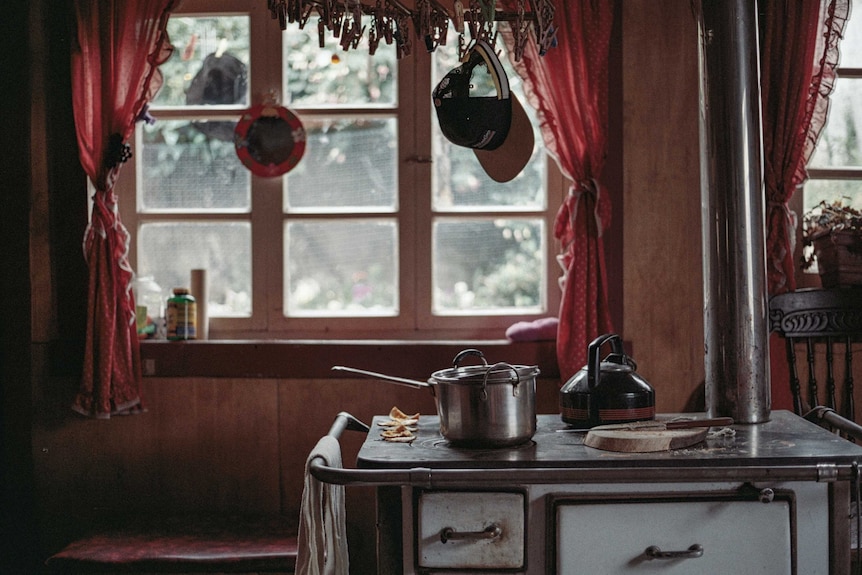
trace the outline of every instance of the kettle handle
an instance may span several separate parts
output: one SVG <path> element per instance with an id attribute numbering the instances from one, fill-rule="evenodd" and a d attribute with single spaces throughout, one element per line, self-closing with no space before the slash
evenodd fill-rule
<path id="1" fill-rule="evenodd" d="M 602 347 L 606 342 L 611 341 L 613 353 L 624 355 L 624 350 L 622 340 L 618 334 L 611 333 L 599 336 L 590 343 L 588 349 L 588 361 L 587 365 L 588 369 L 587 376 L 588 389 L 592 391 L 597 386 L 601 370 L 601 361 L 600 352 Z"/>

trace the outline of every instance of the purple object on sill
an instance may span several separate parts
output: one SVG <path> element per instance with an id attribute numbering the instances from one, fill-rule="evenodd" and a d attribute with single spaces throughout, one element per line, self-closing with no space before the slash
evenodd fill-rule
<path id="1" fill-rule="evenodd" d="M 525 321 L 517 322 L 508 328 L 505 334 L 508 339 L 514 342 L 555 340 L 557 336 L 558 322 L 558 318 L 554 317 L 548 317 L 530 321 Z"/>

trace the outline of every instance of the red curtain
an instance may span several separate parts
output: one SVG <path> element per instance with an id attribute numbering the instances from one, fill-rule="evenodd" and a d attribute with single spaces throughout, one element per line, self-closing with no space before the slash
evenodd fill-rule
<path id="1" fill-rule="evenodd" d="M 565 381 L 585 365 L 587 346 L 596 336 L 613 331 L 607 303 L 607 285 L 602 234 L 610 225 L 611 206 L 608 194 L 598 181 L 606 157 L 608 125 L 608 58 L 615 0 L 556 0 L 554 16 L 557 44 L 541 56 L 533 41 L 527 42 L 523 57 L 513 64 L 524 82 L 529 102 L 537 110 L 544 143 L 548 151 L 556 160 L 562 171 L 573 183 L 557 214 L 554 232 L 562 247 L 558 260 L 565 271 L 561 281 L 563 290 L 557 341 L 557 357 L 562 381 Z"/>
<path id="2" fill-rule="evenodd" d="M 135 325 L 134 302 L 130 287 L 133 274 L 127 260 L 129 235 L 120 221 L 113 187 L 121 165 L 131 155 L 127 141 L 133 132 L 135 121 L 145 114 L 145 106 L 162 84 L 158 66 L 166 60 L 172 50 L 166 32 L 167 19 L 176 0 L 76 0 L 74 6 L 77 28 L 72 53 L 72 81 L 74 114 L 81 163 L 95 189 L 91 218 L 84 240 L 85 257 L 89 268 L 88 316 L 82 381 L 72 406 L 75 411 L 92 417 L 106 418 L 116 414 L 142 410 L 140 357 Z"/>
<path id="3" fill-rule="evenodd" d="M 829 95 L 833 90 L 838 54 L 838 45 L 849 11 L 850 0 L 760 0 L 761 24 L 761 87 L 764 158 L 764 179 L 767 204 L 766 219 L 766 256 L 768 293 L 772 295 L 796 290 L 795 269 L 793 257 L 798 217 L 788 208 L 788 202 L 796 190 L 802 186 L 807 178 L 806 167 L 827 117 Z M 788 385 L 789 373 L 785 359 L 785 342 L 775 334 L 770 336 L 770 354 L 772 358 L 772 404 L 774 409 L 793 409 L 793 402 Z"/>
<path id="4" fill-rule="evenodd" d="M 761 0 L 761 89 L 764 156 L 764 175 L 767 205 L 766 238 L 768 291 L 770 295 L 795 290 L 793 251 L 797 219 L 786 203 L 807 178 L 806 166 L 827 117 L 828 97 L 833 88 L 838 57 L 838 43 L 848 16 L 850 0 Z"/>

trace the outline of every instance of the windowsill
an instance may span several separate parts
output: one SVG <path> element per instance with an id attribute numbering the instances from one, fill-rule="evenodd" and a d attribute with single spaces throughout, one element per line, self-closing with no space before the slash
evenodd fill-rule
<path id="1" fill-rule="evenodd" d="M 141 341 L 141 358 L 144 377 L 205 377 L 315 379 L 344 378 L 344 374 L 331 371 L 332 365 L 342 365 L 424 380 L 433 372 L 451 366 L 454 356 L 463 349 L 474 348 L 481 350 L 489 363 L 504 361 L 516 365 L 538 365 L 543 378 L 559 378 L 555 341 L 515 342 L 504 340 L 461 341 L 348 340 L 217 340 L 176 342 L 176 341 Z M 465 365 L 471 365 L 472 358 L 465 361 Z"/>

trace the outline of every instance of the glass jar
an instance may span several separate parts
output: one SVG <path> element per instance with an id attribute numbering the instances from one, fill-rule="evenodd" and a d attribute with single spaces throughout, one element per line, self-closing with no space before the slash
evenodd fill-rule
<path id="1" fill-rule="evenodd" d="M 173 296 L 167 300 L 167 339 L 172 340 L 189 340 L 196 339 L 196 300 L 190 293 L 189 288 L 181 287 L 173 288 Z"/>
<path id="2" fill-rule="evenodd" d="M 135 298 L 136 312 L 136 331 L 140 339 L 151 339 L 157 336 L 158 326 L 164 315 L 164 307 L 163 290 L 154 280 L 153 276 L 143 276 L 135 279 L 132 286 Z"/>

